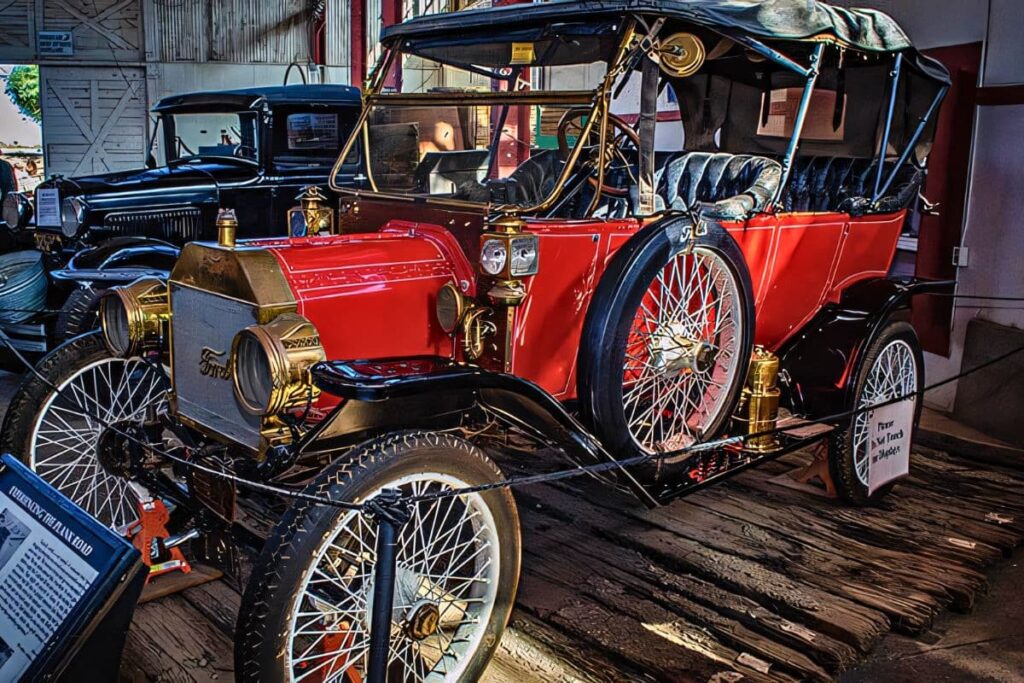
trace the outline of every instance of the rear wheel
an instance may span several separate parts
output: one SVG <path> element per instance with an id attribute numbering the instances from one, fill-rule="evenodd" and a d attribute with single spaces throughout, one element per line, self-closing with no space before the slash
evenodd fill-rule
<path id="1" fill-rule="evenodd" d="M 261 555 L 244 595 L 236 632 L 236 673 L 241 681 L 358 681 L 366 678 L 377 529 L 362 513 L 297 501 L 276 526 Z M 518 516 L 509 490 L 491 491 L 414 503 L 411 520 L 401 529 L 398 541 L 396 586 L 391 626 L 391 657 L 386 679 L 390 681 L 475 681 L 482 673 L 499 642 L 513 604 L 519 571 L 520 543 Z M 363 444 L 323 471 L 305 492 L 338 500 L 365 501 L 386 488 L 397 488 L 411 495 L 422 495 L 499 481 L 502 473 L 477 447 L 451 434 L 411 432 L 392 434 Z"/>
<path id="2" fill-rule="evenodd" d="M 15 454 L 42 478 L 103 523 L 119 530 L 137 518 L 136 502 L 124 475 L 129 465 L 122 460 L 127 451 L 115 446 L 114 435 L 103 423 L 116 426 L 122 431 L 132 424 L 141 424 L 149 411 L 166 411 L 165 378 L 161 372 L 140 358 L 124 359 L 111 356 L 98 331 L 68 341 L 43 358 L 36 367 L 39 376 L 29 372 L 11 400 L 0 435 L 0 451 Z"/>
<path id="3" fill-rule="evenodd" d="M 749 274 L 739 248 L 721 225 L 713 224 L 689 245 L 688 224 L 677 219 L 675 225 L 662 223 L 645 228 L 620 249 L 604 274 L 590 307 L 579 358 L 580 400 L 584 413 L 602 442 L 620 456 L 675 450 L 716 437 L 727 424 L 742 389 L 753 342 L 753 297 Z"/>
<path id="4" fill-rule="evenodd" d="M 914 428 L 920 415 L 923 401 L 923 357 L 918 338 L 912 326 L 903 321 L 893 321 L 886 325 L 871 344 L 865 355 L 858 374 L 853 403 L 854 408 L 867 408 L 901 396 L 915 395 Z M 869 494 L 869 412 L 860 412 L 852 418 L 848 426 L 834 433 L 829 445 L 829 458 L 831 475 L 838 494 L 849 503 L 863 505 L 878 500 L 890 493 L 894 485 L 888 484 Z"/>

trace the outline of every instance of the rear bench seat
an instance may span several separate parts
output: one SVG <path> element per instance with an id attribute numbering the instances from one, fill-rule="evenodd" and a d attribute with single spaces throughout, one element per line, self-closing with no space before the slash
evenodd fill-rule
<path id="1" fill-rule="evenodd" d="M 776 193 L 781 177 L 781 164 L 767 157 L 721 153 L 687 152 L 669 158 L 655 176 L 655 185 L 659 200 L 666 208 L 682 210 L 699 202 L 705 215 L 717 220 L 740 220 L 765 209 Z M 888 213 L 907 208 L 918 194 L 924 173 L 909 165 L 903 167 L 875 208 L 871 206 L 870 199 L 878 166 L 873 160 L 826 157 L 804 157 L 797 159 L 788 183 L 781 196 L 780 209 L 787 212 L 836 211 L 859 215 L 867 213 Z M 893 162 L 887 162 L 885 172 L 890 172 Z"/>
<path id="2" fill-rule="evenodd" d="M 798 157 L 787 185 L 781 197 L 781 210 L 786 211 L 801 212 L 812 211 L 835 211 L 858 215 L 869 213 L 888 213 L 907 208 L 917 196 L 924 176 L 923 172 L 909 164 L 902 168 L 876 207 L 872 208 L 870 199 L 873 192 L 878 167 L 876 160 L 826 157 Z M 887 162 L 882 176 L 885 182 L 893 166 L 893 162 Z"/>

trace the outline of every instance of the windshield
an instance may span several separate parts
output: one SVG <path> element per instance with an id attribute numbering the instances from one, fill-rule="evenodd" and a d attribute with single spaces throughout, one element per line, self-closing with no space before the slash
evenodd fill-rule
<path id="1" fill-rule="evenodd" d="M 376 191 L 407 196 L 411 194 L 482 203 L 535 205 L 551 191 L 564 165 L 565 152 L 576 142 L 579 121 L 585 121 L 607 67 L 605 61 L 566 65 L 483 67 L 457 66 L 406 53 L 395 59 L 380 95 L 366 110 L 365 142 L 370 174 Z M 574 111 L 573 126 L 563 126 L 560 149 L 559 124 Z M 524 61 L 535 59 L 535 55 L 523 55 Z"/>
<path id="2" fill-rule="evenodd" d="M 258 152 L 256 112 L 233 113 L 229 112 L 205 112 L 201 113 L 182 113 L 165 116 L 163 124 L 167 127 L 168 145 L 165 158 L 168 163 L 189 158 L 216 157 L 231 157 L 257 162 Z"/>

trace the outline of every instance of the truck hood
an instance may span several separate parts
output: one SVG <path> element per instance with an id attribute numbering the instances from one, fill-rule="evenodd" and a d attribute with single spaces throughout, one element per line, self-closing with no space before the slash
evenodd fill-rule
<path id="1" fill-rule="evenodd" d="M 148 168 L 87 176 L 49 180 L 40 187 L 59 187 L 63 196 L 83 196 L 113 194 L 128 192 L 150 191 L 154 189 L 172 189 L 202 185 L 217 185 L 227 183 L 238 183 L 258 176 L 257 168 L 248 164 L 209 160 L 202 160 L 190 163 L 185 163 L 153 169 Z"/>

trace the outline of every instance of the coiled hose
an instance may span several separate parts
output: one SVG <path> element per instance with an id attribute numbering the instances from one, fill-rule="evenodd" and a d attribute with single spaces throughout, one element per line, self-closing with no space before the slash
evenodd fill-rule
<path id="1" fill-rule="evenodd" d="M 47 278 L 40 251 L 26 250 L 0 255 L 0 323 L 20 323 L 32 317 L 35 311 L 41 311 L 45 308 L 47 289 Z"/>

